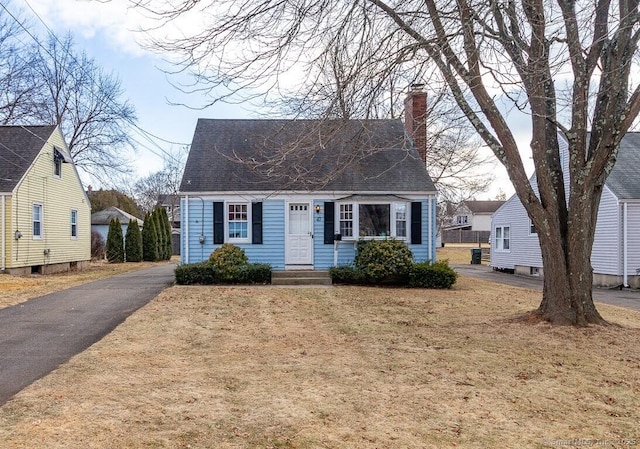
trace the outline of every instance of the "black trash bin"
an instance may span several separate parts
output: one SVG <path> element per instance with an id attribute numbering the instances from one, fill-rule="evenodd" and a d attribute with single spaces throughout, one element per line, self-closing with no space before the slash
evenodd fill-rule
<path id="1" fill-rule="evenodd" d="M 481 248 L 472 248 L 471 251 L 471 264 L 481 264 L 482 250 Z"/>

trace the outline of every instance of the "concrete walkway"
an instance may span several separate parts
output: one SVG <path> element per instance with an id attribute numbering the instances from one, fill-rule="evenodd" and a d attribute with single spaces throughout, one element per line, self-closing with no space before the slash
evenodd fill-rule
<path id="1" fill-rule="evenodd" d="M 0 309 L 0 406 L 21 390 L 104 337 L 136 310 L 146 304 L 174 281 L 174 263 L 114 276 L 43 296 L 8 308 Z"/>
<path id="2" fill-rule="evenodd" d="M 486 265 L 456 264 L 451 266 L 458 273 L 463 276 L 482 279 L 523 288 L 527 288 L 542 291 L 542 280 L 536 277 L 522 276 L 494 271 Z M 640 291 L 629 289 L 618 289 L 594 288 L 593 293 L 594 301 L 640 311 Z"/>

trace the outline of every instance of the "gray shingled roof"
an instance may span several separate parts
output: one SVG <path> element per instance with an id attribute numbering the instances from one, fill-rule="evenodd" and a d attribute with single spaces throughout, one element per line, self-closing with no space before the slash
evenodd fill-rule
<path id="1" fill-rule="evenodd" d="M 404 126 L 400 120 L 339 121 L 297 120 L 232 120 L 198 119 L 180 190 L 185 193 L 215 191 L 272 191 L 293 190 L 297 191 L 400 192 L 433 192 L 435 188 L 423 163 L 405 135 Z"/>
<path id="2" fill-rule="evenodd" d="M 112 218 L 116 218 L 124 225 L 128 224 L 131 219 L 136 220 L 141 227 L 144 223 L 144 220 L 134 216 L 114 206 L 109 207 L 109 208 L 96 212 L 91 215 L 91 225 L 109 225 Z"/>
<path id="3" fill-rule="evenodd" d="M 636 132 L 630 132 L 626 134 L 621 143 L 616 163 L 609 177 L 605 183 L 619 199 L 640 199 L 640 133 Z"/>
<path id="4" fill-rule="evenodd" d="M 17 184 L 22 178 L 42 149 L 45 143 L 55 129 L 55 126 L 0 126 L 0 192 L 8 193 L 13 191 Z"/>

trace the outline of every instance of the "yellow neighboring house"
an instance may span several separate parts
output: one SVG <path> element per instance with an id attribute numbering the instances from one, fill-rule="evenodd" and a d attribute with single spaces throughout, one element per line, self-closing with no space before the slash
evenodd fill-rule
<path id="1" fill-rule="evenodd" d="M 80 270 L 87 267 L 90 261 L 91 240 L 90 235 L 90 204 L 61 132 L 57 126 L 0 126 L 0 272 L 25 275 L 34 273 L 47 274 L 58 272 Z"/>

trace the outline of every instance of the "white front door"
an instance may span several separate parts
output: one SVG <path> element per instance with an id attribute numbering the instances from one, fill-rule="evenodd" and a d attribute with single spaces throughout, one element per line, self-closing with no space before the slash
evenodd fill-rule
<path id="1" fill-rule="evenodd" d="M 311 227 L 311 208 L 309 203 L 289 203 L 288 218 L 288 225 L 286 247 L 286 258 L 285 263 L 288 265 L 312 265 L 312 249 L 313 245 Z"/>

